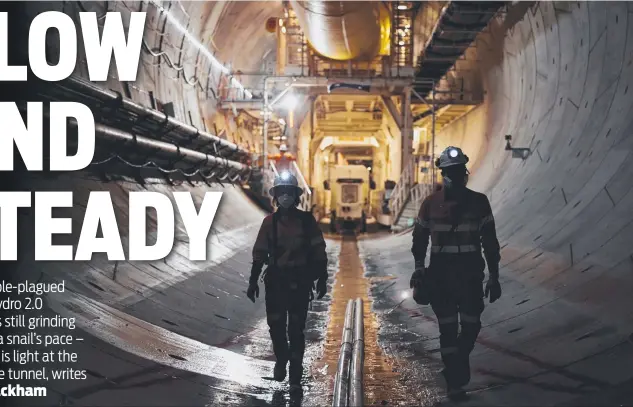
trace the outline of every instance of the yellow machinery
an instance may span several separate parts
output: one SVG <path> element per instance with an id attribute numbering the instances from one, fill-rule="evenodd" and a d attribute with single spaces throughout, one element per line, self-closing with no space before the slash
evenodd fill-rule
<path id="1" fill-rule="evenodd" d="M 360 225 L 362 231 L 366 230 L 366 224 L 370 202 L 370 191 L 373 187 L 370 182 L 369 169 L 362 165 L 336 165 L 331 169 L 329 179 L 325 184 L 325 188 L 331 190 L 330 201 L 330 206 L 331 210 L 330 219 L 331 228 L 339 229 L 342 226 L 346 228 L 355 228 Z"/>

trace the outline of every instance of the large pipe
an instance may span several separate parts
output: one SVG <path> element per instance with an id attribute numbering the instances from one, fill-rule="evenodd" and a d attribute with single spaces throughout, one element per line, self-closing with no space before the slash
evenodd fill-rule
<path id="1" fill-rule="evenodd" d="M 129 145 L 153 151 L 159 151 L 168 155 L 179 158 L 192 164 L 196 164 L 210 169 L 219 167 L 227 170 L 231 170 L 241 173 L 245 173 L 249 171 L 249 167 L 241 163 L 234 161 L 206 154 L 185 148 L 179 148 L 178 146 L 168 143 L 150 139 L 107 126 L 100 124 L 95 124 L 95 133 L 104 139 L 108 141 L 121 143 L 121 146 Z M 77 126 L 77 121 L 71 120 L 72 125 Z"/>
<path id="2" fill-rule="evenodd" d="M 364 330 L 363 307 L 363 300 L 357 297 L 355 304 L 354 330 L 353 349 L 351 364 L 350 381 L 350 406 L 362 406 L 364 401 L 363 382 L 364 354 Z"/>
<path id="3" fill-rule="evenodd" d="M 231 152 L 245 155 L 249 155 L 248 151 L 241 148 L 238 145 L 206 132 L 198 130 L 196 127 L 185 124 L 157 110 L 143 106 L 129 99 L 121 97 L 119 93 L 110 90 L 104 89 L 84 80 L 74 77 L 69 77 L 59 85 L 64 87 L 68 87 L 82 94 L 96 99 L 106 103 L 111 103 L 113 106 L 118 104 L 120 107 L 133 113 L 144 120 L 150 120 L 156 123 L 161 123 L 167 128 L 172 129 L 183 135 L 177 139 L 173 132 L 167 133 L 164 137 L 172 137 L 174 142 L 179 142 L 190 141 L 193 139 L 198 139 L 204 144 L 216 143 L 220 152 Z"/>
<path id="4" fill-rule="evenodd" d="M 343 407 L 348 406 L 349 382 L 350 364 L 352 352 L 354 307 L 354 301 L 350 299 L 348 302 L 345 315 L 344 326 L 341 349 L 339 357 L 337 373 L 335 381 L 333 403 L 333 407 Z"/>
<path id="5" fill-rule="evenodd" d="M 290 0 L 300 25 L 313 49 L 326 58 L 342 61 L 349 60 L 371 60 L 379 54 L 387 54 L 389 49 L 389 42 L 391 27 L 391 20 L 389 11 L 385 5 L 381 2 L 337 1 L 306 1 Z"/>

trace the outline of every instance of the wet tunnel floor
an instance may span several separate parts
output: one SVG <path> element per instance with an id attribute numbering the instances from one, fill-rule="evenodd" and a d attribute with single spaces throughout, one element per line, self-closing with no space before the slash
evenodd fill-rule
<path id="1" fill-rule="evenodd" d="M 349 300 L 359 298 L 363 299 L 365 345 L 364 378 L 364 387 L 365 405 L 410 405 L 417 404 L 417 400 L 413 398 L 401 379 L 396 362 L 386 355 L 378 341 L 380 322 L 372 308 L 372 299 L 369 294 L 371 282 L 364 275 L 364 270 L 359 254 L 356 238 L 350 235 L 344 235 L 342 239 L 339 260 L 339 269 L 333 285 L 331 306 L 322 360 L 316 364 L 316 369 L 327 369 L 327 373 L 329 393 L 329 404 L 331 404 L 332 390 L 337 368 L 337 363 L 340 351 L 346 306 Z"/>
<path id="2" fill-rule="evenodd" d="M 273 360 L 265 318 L 256 322 L 252 331 L 232 338 L 221 346 L 212 346 L 177 333 L 172 326 L 161 327 L 149 322 L 141 315 L 137 317 L 76 293 L 68 293 L 62 298 L 50 298 L 54 312 L 76 316 L 86 339 L 77 350 L 81 357 L 77 368 L 88 370 L 88 380 L 45 383 L 50 390 L 49 397 L 38 401 L 42 405 L 229 405 L 274 406 L 300 405 L 288 397 L 287 384 L 270 381 Z M 306 330 L 307 345 L 304 381 L 305 394 L 301 404 L 306 407 L 331 405 L 333 384 L 340 347 L 345 308 L 349 299 L 362 298 L 364 303 L 365 327 L 365 405 L 400 405 L 447 406 L 438 373 L 440 369 L 434 317 L 426 309 L 414 306 L 409 295 L 407 273 L 400 256 L 391 263 L 387 254 L 366 244 L 363 237 L 344 236 L 330 240 L 328 251 L 332 289 L 322 301 L 314 301 Z M 523 405 L 525 380 L 504 377 L 493 384 L 473 387 L 471 401 L 462 405 Z M 569 404 L 549 403 L 553 405 L 630 405 L 633 395 L 629 381 L 599 391 L 575 389 Z M 567 373 L 564 369 L 549 367 L 543 374 L 552 373 L 530 387 L 531 394 L 543 394 L 545 387 L 551 391 L 569 391 L 569 387 L 557 385 L 557 378 L 549 376 L 564 374 L 574 380 L 585 378 Z M 511 369 L 518 352 L 507 352 L 497 346 L 492 349 L 504 357 L 499 367 Z M 622 363 L 632 346 L 628 342 L 614 349 L 611 364 Z M 485 337 L 480 340 L 480 349 L 494 345 Z M 483 369 L 475 369 L 475 378 L 481 377 Z"/>

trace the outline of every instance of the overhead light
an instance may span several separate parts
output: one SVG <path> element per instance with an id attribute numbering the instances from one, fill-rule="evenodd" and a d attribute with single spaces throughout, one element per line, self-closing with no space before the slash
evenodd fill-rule
<path id="1" fill-rule="evenodd" d="M 293 110 L 296 106 L 298 103 L 298 98 L 293 94 L 288 94 L 280 101 L 280 106 L 288 110 Z"/>
<path id="2" fill-rule="evenodd" d="M 405 5 L 398 5 L 398 9 L 401 10 L 406 10 L 409 8 Z"/>

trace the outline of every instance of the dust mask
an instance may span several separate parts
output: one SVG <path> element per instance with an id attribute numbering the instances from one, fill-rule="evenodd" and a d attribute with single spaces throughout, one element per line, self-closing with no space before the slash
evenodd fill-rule
<path id="1" fill-rule="evenodd" d="M 456 189 L 463 188 L 467 185 L 468 179 L 468 175 L 466 175 L 460 180 L 454 180 L 447 176 L 443 176 L 443 183 L 445 188 L 448 189 Z"/>
<path id="2" fill-rule="evenodd" d="M 287 194 L 283 194 L 277 198 L 278 202 L 280 206 L 286 209 L 288 209 L 294 205 L 295 201 L 295 196 Z"/>

